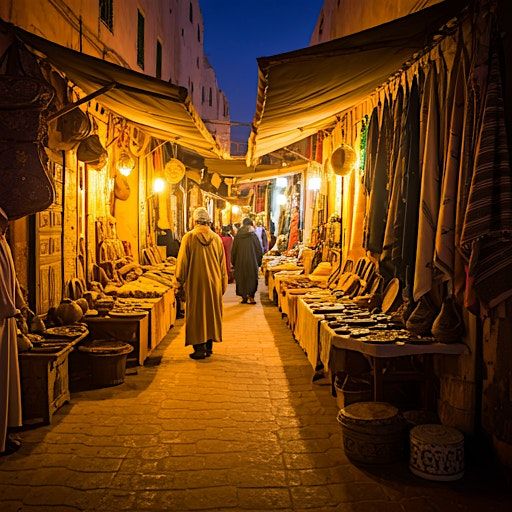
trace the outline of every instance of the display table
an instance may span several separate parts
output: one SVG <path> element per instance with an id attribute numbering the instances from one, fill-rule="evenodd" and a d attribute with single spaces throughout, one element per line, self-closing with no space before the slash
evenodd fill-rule
<path id="1" fill-rule="evenodd" d="M 318 314 L 314 314 L 308 303 L 303 298 L 299 298 L 297 302 L 297 315 L 294 333 L 296 339 L 300 346 L 305 352 L 309 361 L 315 370 L 319 360 L 319 327 L 321 322 L 324 318 L 324 315 Z"/>
<path id="2" fill-rule="evenodd" d="M 304 269 L 300 266 L 296 265 L 278 265 L 273 267 L 269 267 L 267 271 L 268 273 L 268 295 L 270 300 L 274 302 L 274 295 L 278 293 L 275 287 L 276 283 L 277 276 L 281 276 L 302 275 Z"/>
<path id="3" fill-rule="evenodd" d="M 132 345 L 134 350 L 127 361 L 142 365 L 148 355 L 149 339 L 149 313 L 145 313 L 138 316 L 130 317 L 111 317 L 107 316 L 101 317 L 88 317 L 86 320 L 90 334 L 90 339 L 106 339 L 124 341 Z"/>
<path id="4" fill-rule="evenodd" d="M 42 352 L 35 349 L 19 354 L 20 375 L 22 403 L 23 424 L 45 423 L 50 424 L 54 413 L 70 399 L 68 356 L 75 346 L 90 334 L 86 331 L 77 338 L 66 340 L 47 339 L 50 342 L 65 341 L 66 345 L 57 352 Z"/>
<path id="5" fill-rule="evenodd" d="M 337 371 L 346 369 L 339 366 L 343 365 L 343 359 L 338 352 L 354 351 L 364 355 L 370 362 L 372 369 L 374 400 L 379 401 L 383 400 L 383 387 L 385 379 L 384 375 L 388 360 L 399 357 L 414 356 L 426 356 L 424 360 L 425 364 L 424 373 L 421 378 L 425 385 L 425 405 L 427 405 L 432 377 L 432 355 L 437 354 L 449 356 L 455 356 L 468 353 L 469 349 L 465 344 L 459 343 L 447 344 L 443 343 L 415 344 L 404 342 L 380 344 L 368 343 L 352 338 L 348 335 L 339 335 L 323 321 L 320 327 L 320 359 L 325 369 L 329 369 L 332 380 Z M 400 380 L 408 380 L 412 375 L 400 375 Z"/>

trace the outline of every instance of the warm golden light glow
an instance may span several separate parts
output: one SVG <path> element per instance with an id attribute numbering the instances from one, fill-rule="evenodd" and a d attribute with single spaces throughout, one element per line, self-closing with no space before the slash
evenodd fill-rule
<path id="1" fill-rule="evenodd" d="M 321 184 L 321 178 L 318 176 L 314 176 L 309 178 L 308 187 L 308 189 L 312 191 L 316 191 L 320 190 Z"/>
<path id="2" fill-rule="evenodd" d="M 155 178 L 153 185 L 153 192 L 155 193 L 159 193 L 164 191 L 165 187 L 165 181 L 161 178 Z"/>
<path id="3" fill-rule="evenodd" d="M 277 177 L 275 183 L 276 188 L 283 188 L 287 187 L 288 183 L 288 182 L 287 178 L 283 177 Z"/>
<path id="4" fill-rule="evenodd" d="M 120 173 L 124 176 L 129 176 L 134 168 L 135 166 L 135 161 L 127 152 L 123 151 L 120 156 L 117 162 L 117 168 Z"/>
<path id="5" fill-rule="evenodd" d="M 279 194 L 277 197 L 277 204 L 281 206 L 284 205 L 286 205 L 287 201 L 287 199 L 285 195 L 283 194 Z"/>
<path id="6" fill-rule="evenodd" d="M 237 205 L 233 205 L 232 208 L 232 213 L 234 214 L 238 214 L 240 211 L 240 207 Z"/>

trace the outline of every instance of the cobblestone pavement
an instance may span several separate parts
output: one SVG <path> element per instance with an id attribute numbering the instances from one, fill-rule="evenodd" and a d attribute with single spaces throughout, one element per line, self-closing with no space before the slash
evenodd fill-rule
<path id="1" fill-rule="evenodd" d="M 409 474 L 405 463 L 375 470 L 358 468 L 349 462 L 343 452 L 336 416 L 337 409 L 328 387 L 311 383 L 312 369 L 275 308 L 266 302 L 262 288 L 262 305 L 240 305 L 230 286 L 225 302 L 225 342 L 215 345 L 213 358 L 203 361 L 191 361 L 183 344 L 182 322 L 172 330 L 149 366 L 141 368 L 118 387 L 73 394 L 71 404 L 64 406 L 54 418 L 52 425 L 23 432 L 23 447 L 18 453 L 0 460 L 0 511 L 148 511 L 226 510 L 383 512 L 488 511 L 512 510 L 492 475 L 472 472 L 460 483 L 441 484 L 422 481 Z"/>

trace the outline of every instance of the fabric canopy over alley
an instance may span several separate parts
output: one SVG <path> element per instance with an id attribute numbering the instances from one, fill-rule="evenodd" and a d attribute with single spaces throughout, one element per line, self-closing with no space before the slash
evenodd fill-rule
<path id="1" fill-rule="evenodd" d="M 304 160 L 298 159 L 291 162 L 284 167 L 277 164 L 267 164 L 251 165 L 247 166 L 244 159 L 219 159 L 207 158 L 204 163 L 210 172 L 214 172 L 227 177 L 237 177 L 243 179 L 248 179 L 265 178 L 277 176 L 284 176 L 300 172 L 308 165 Z"/>
<path id="2" fill-rule="evenodd" d="M 223 156 L 223 151 L 208 130 L 193 106 L 186 88 L 171 84 L 166 82 L 73 50 L 52 42 L 16 27 L 15 33 L 23 43 L 45 56 L 50 63 L 86 94 L 91 94 L 104 87 L 108 89 L 98 98 L 102 105 L 138 126 L 150 135 L 158 139 L 173 141 L 204 156 Z"/>
<path id="3" fill-rule="evenodd" d="M 259 71 L 257 104 L 247 157 L 248 164 L 255 164 L 259 157 L 303 139 L 333 125 L 338 115 L 359 102 L 399 70 L 413 55 L 429 46 L 438 30 L 459 12 L 463 4 L 460 0 L 449 0 L 407 16 L 352 35 L 296 51 L 258 59 Z"/>

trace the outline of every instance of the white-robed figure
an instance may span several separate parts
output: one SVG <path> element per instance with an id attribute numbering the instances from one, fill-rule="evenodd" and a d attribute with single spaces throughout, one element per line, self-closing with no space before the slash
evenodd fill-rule
<path id="1" fill-rule="evenodd" d="M 22 423 L 21 399 L 17 344 L 17 325 L 15 317 L 25 305 L 16 274 L 11 251 L 5 236 L 8 224 L 7 216 L 0 207 L 0 453 L 8 453 L 19 447 L 19 442 L 10 440 L 7 433 L 8 427 L 19 427 Z"/>

